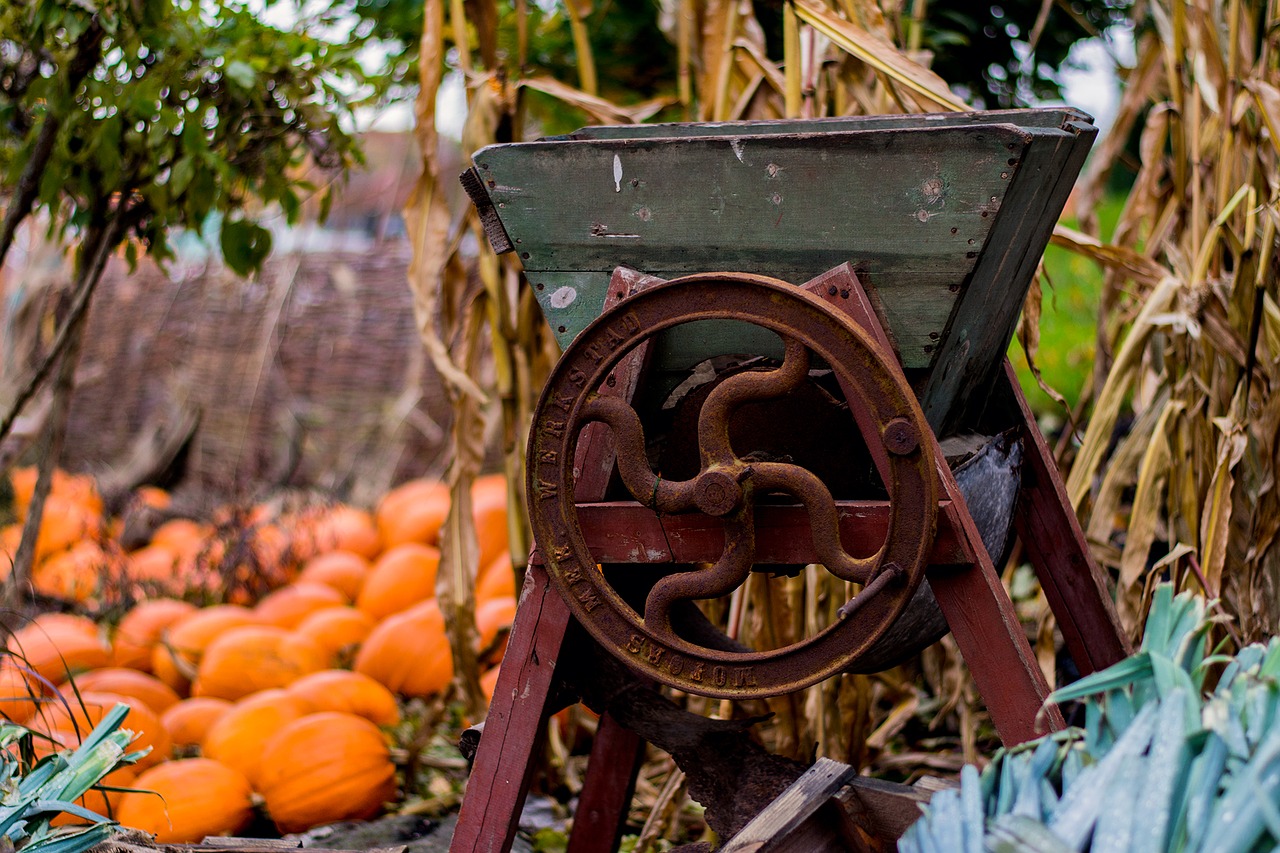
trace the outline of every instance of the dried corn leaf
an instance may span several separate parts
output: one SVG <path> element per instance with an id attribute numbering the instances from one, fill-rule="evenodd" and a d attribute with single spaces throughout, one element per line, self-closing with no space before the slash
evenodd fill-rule
<path id="1" fill-rule="evenodd" d="M 840 18 L 814 0 L 797 0 L 795 7 L 798 17 L 828 38 L 834 43 L 895 83 L 904 87 L 934 105 L 948 111 L 966 111 L 969 106 L 952 93 L 946 83 L 934 72 L 910 59 L 892 44 L 881 39 L 856 24 Z"/>
<path id="2" fill-rule="evenodd" d="M 671 104 L 671 100 L 667 98 L 653 99 L 632 107 L 622 107 L 596 95 L 569 86 L 547 76 L 523 78 L 518 85 L 542 92 L 587 113 L 600 122 L 607 124 L 629 124 L 643 122 Z"/>
<path id="3" fill-rule="evenodd" d="M 1078 509 L 1088 491 L 1092 479 L 1100 470 L 1126 395 L 1136 380 L 1143 349 L 1156 327 L 1154 318 L 1167 311 L 1179 287 L 1179 282 L 1170 276 L 1161 281 L 1149 296 L 1115 361 L 1105 384 L 1100 393 L 1082 444 L 1067 481 L 1066 488 L 1071 505 Z"/>

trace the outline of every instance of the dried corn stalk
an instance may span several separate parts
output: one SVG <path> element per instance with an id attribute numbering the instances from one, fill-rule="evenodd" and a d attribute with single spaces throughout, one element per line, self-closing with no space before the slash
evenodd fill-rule
<path id="1" fill-rule="evenodd" d="M 1136 631 L 1153 580 L 1167 570 L 1178 582 L 1217 597 L 1238 621 L 1239 639 L 1256 639 L 1280 628 L 1277 586 L 1280 501 L 1276 493 L 1277 433 L 1280 428 L 1280 316 L 1276 253 L 1280 84 L 1273 33 L 1258 29 L 1277 10 L 1246 0 L 1156 0 L 1147 7 L 1156 32 L 1141 41 L 1137 64 L 1129 73 L 1116 128 L 1140 127 L 1140 169 L 1110 244 L 1060 227 L 1053 240 L 1097 261 L 1105 270 L 1093 412 L 1066 487 L 1073 503 L 1085 512 L 1098 557 L 1118 574 L 1118 604 L 1128 625 Z M 1122 151 L 1123 137 L 1112 136 L 1098 151 L 1079 193 L 1081 222 L 1094 231 L 1092 209 Z"/>

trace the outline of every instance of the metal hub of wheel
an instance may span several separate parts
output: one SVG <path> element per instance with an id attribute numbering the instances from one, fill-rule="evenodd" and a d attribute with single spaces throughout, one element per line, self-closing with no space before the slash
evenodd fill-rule
<path id="1" fill-rule="evenodd" d="M 529 517 L 549 573 L 575 615 L 598 642 L 653 679 L 690 692 L 720 698 L 775 696 L 807 686 L 850 667 L 890 629 L 919 587 L 933 539 L 937 510 L 937 478 L 927 425 L 912 392 L 891 365 L 894 358 L 840 312 L 812 294 L 779 280 L 754 275 L 719 273 L 684 277 L 641 291 L 604 314 L 579 335 L 560 359 L 545 389 L 534 420 L 528 455 Z M 842 544 L 836 503 L 826 484 L 810 470 L 790 463 L 742 458 L 729 443 L 729 420 L 738 406 L 788 393 L 807 380 L 815 357 L 835 372 L 851 403 L 871 413 L 877 432 L 862 438 L 884 448 L 887 467 L 882 473 L 889 496 L 889 519 L 885 541 L 858 549 L 869 553 L 850 554 Z M 650 469 L 640 415 L 621 398 L 598 393 L 611 371 L 630 351 L 672 326 L 704 319 L 744 321 L 769 329 L 782 338 L 785 358 L 775 369 L 737 373 L 717 385 L 703 402 L 696 422 L 700 470 L 688 480 L 668 481 Z M 812 636 L 780 649 L 733 651 L 690 640 L 673 625 L 673 611 L 689 602 L 726 596 L 748 579 L 755 556 L 755 505 L 768 494 L 774 502 L 780 492 L 803 506 L 809 516 L 815 560 L 839 578 L 862 586 L 839 610 L 839 619 Z M 621 480 L 635 500 L 660 514 L 701 513 L 722 520 L 726 547 L 713 566 L 663 575 L 649 590 L 641 612 L 630 606 L 599 570 L 584 537 L 575 507 L 573 470 L 578 434 L 591 422 L 604 422 L 613 434 Z"/>

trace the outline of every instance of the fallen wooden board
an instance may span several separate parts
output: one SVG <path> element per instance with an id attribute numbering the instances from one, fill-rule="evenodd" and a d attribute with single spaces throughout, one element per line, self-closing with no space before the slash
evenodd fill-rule
<path id="1" fill-rule="evenodd" d="M 825 758 L 821 758 L 780 796 L 720 848 L 719 853 L 837 853 L 851 849 L 853 828 L 890 847 L 921 814 L 921 806 L 928 803 L 933 791 L 859 776 L 853 767 Z"/>

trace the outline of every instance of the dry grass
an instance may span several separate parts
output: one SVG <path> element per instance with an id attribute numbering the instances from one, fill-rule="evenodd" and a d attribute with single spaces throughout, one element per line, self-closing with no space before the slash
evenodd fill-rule
<path id="1" fill-rule="evenodd" d="M 1277 146 L 1280 127 L 1280 85 L 1274 36 L 1258 29 L 1262 21 L 1275 21 L 1275 4 L 1158 0 L 1147 7 L 1155 28 L 1140 43 L 1138 64 L 1129 74 L 1116 133 L 1103 144 L 1079 190 L 1082 231 L 1094 230 L 1092 212 L 1122 151 L 1124 129 L 1140 127 L 1140 169 L 1110 245 L 1059 227 L 1054 240 L 1096 260 L 1105 270 L 1091 416 L 1068 480 L 1069 497 L 1084 514 L 1096 554 L 1118 577 L 1117 600 L 1128 627 L 1138 631 L 1153 582 L 1164 575 L 1222 601 L 1237 642 L 1276 633 L 1279 507 L 1276 489 L 1277 433 L 1280 428 L 1280 310 L 1277 306 Z"/>

